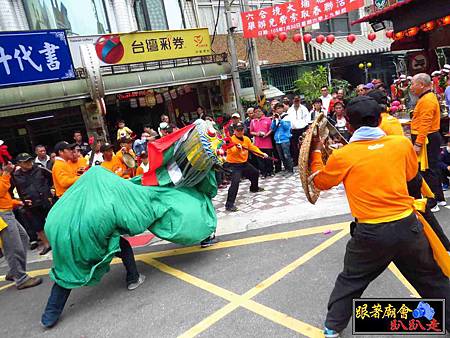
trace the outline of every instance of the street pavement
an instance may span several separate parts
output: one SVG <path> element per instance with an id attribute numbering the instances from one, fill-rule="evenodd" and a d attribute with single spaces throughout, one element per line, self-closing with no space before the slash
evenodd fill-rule
<path id="1" fill-rule="evenodd" d="M 51 330 L 45 330 L 38 324 L 52 285 L 47 274 L 51 264 L 48 258 L 30 263 L 28 269 L 32 275 L 41 275 L 45 282 L 36 288 L 20 291 L 4 280 L 5 267 L 0 267 L 0 337 L 272 337 L 320 337 L 328 299 L 336 278 L 342 268 L 345 245 L 349 238 L 348 225 L 351 219 L 342 189 L 338 188 L 335 194 L 326 196 L 315 206 L 303 203 L 300 196 L 296 205 L 255 206 L 259 193 L 250 197 L 243 183 L 237 206 L 248 205 L 250 209 L 234 216 L 225 213 L 219 217 L 219 242 L 210 248 L 186 247 L 156 242 L 151 245 L 135 249 L 138 268 L 147 278 L 142 287 L 130 292 L 125 288 L 124 270 L 119 260 L 114 260 L 110 271 L 97 286 L 73 290 L 59 324 Z M 369 286 L 363 297 L 401 298 L 418 296 L 415 291 L 393 266 Z M 446 233 L 450 236 L 450 209 L 444 207 L 437 215 Z M 286 192 L 286 201 L 302 189 L 292 177 L 292 192 Z M 350 324 L 341 336 L 352 337 Z M 279 181 L 271 190 L 274 195 L 280 186 Z M 271 186 L 269 180 L 261 182 L 261 186 Z M 239 222 L 245 218 L 247 222 L 243 227 Z M 230 217 L 235 217 L 234 227 Z"/>

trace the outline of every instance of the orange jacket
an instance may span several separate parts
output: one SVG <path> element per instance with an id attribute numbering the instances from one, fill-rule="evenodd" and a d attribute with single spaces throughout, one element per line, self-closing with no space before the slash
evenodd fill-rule
<path id="1" fill-rule="evenodd" d="M 416 176 L 418 169 L 417 157 L 410 140 L 402 136 L 386 136 L 376 140 L 354 142 L 334 151 L 324 167 L 322 160 L 321 153 L 315 151 L 312 155 L 312 168 L 313 172 L 321 171 L 314 177 L 314 185 L 321 190 L 326 190 L 343 182 L 345 187 L 351 211 L 353 215 L 358 221 L 366 223 L 382 223 L 397 220 L 407 216 L 412 212 L 414 199 L 408 194 L 407 182 Z"/>
<path id="2" fill-rule="evenodd" d="M 243 136 L 242 140 L 233 135 L 231 138 L 231 142 L 235 144 L 241 144 L 243 148 L 244 149 L 240 149 L 235 146 L 232 147 L 227 150 L 227 163 L 245 163 L 248 159 L 248 155 L 249 151 L 244 148 L 246 148 L 254 152 L 263 155 L 265 154 L 256 146 L 255 146 L 247 136 Z"/>
<path id="3" fill-rule="evenodd" d="M 404 135 L 402 126 L 399 120 L 393 116 L 387 113 L 383 113 L 381 114 L 382 120 L 379 126 L 386 134 L 387 135 L 398 135 L 402 136 Z"/>
<path id="4" fill-rule="evenodd" d="M 102 162 L 101 166 L 109 170 L 119 176 L 122 177 L 124 176 L 124 172 L 127 168 L 126 167 L 123 163 L 117 156 L 113 156 L 112 160 L 110 161 L 106 161 Z"/>
<path id="5" fill-rule="evenodd" d="M 80 157 L 75 163 L 71 161 L 67 162 L 70 167 L 72 168 L 73 172 L 76 176 L 79 169 L 84 167 L 85 169 L 88 165 L 88 164 L 87 160 L 84 157 Z"/>
<path id="6" fill-rule="evenodd" d="M 10 182 L 11 176 L 8 174 L 2 174 L 4 175 L 0 175 L 0 210 L 5 210 L 9 211 L 13 209 L 14 206 L 22 204 L 18 201 L 13 199 L 10 195 L 9 190 L 11 186 Z"/>
<path id="7" fill-rule="evenodd" d="M 429 92 L 419 98 L 415 107 L 411 124 L 411 133 L 418 135 L 415 142 L 419 144 L 424 144 L 427 135 L 434 132 L 439 131 L 440 127 L 440 106 L 435 94 L 431 92 Z"/>
<path id="8" fill-rule="evenodd" d="M 61 158 L 57 157 L 55 160 L 52 170 L 52 175 L 57 198 L 58 197 L 62 196 L 68 188 L 69 189 L 80 177 L 73 171 L 73 167 L 67 162 Z"/>

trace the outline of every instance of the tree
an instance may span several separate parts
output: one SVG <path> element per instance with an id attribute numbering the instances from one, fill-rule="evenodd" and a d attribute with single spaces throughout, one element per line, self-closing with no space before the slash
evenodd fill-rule
<path id="1" fill-rule="evenodd" d="M 303 94 L 307 102 L 311 102 L 315 99 L 321 96 L 321 91 L 320 91 L 323 86 L 328 86 L 328 69 L 324 66 L 320 65 L 314 70 L 305 72 L 301 75 L 299 79 L 294 82 L 295 88 L 295 92 L 299 94 Z"/>

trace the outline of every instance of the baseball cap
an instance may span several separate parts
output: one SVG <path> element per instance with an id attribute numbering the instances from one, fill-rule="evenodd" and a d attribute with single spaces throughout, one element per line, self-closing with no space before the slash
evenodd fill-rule
<path id="1" fill-rule="evenodd" d="M 234 128 L 236 129 L 234 130 L 244 130 L 244 124 L 240 122 L 236 124 Z"/>
<path id="2" fill-rule="evenodd" d="M 240 114 L 238 113 L 234 113 L 230 116 L 233 118 L 240 118 Z"/>
<path id="3" fill-rule="evenodd" d="M 69 144 L 68 142 L 64 141 L 60 141 L 55 145 L 54 150 L 55 153 L 58 154 L 58 152 L 66 149 L 71 149 L 75 148 L 76 144 L 76 143 Z"/>
<path id="4" fill-rule="evenodd" d="M 369 83 L 365 84 L 363 88 L 366 89 L 374 89 L 374 87 L 375 87 L 373 83 Z"/>
<path id="5" fill-rule="evenodd" d="M 367 94 L 367 96 L 372 98 L 379 104 L 387 105 L 387 94 L 381 90 L 375 89 L 370 91 Z"/>
<path id="6" fill-rule="evenodd" d="M 381 108 L 377 101 L 371 97 L 367 96 L 360 96 L 352 99 L 348 104 L 346 108 L 346 114 L 351 125 L 356 126 L 361 125 L 365 121 L 371 119 L 378 120 L 381 112 Z"/>
<path id="7" fill-rule="evenodd" d="M 32 156 L 28 153 L 19 153 L 21 154 L 17 155 L 16 160 L 18 162 L 25 162 L 34 158 L 33 156 Z"/>
<path id="8" fill-rule="evenodd" d="M 169 126 L 169 124 L 165 122 L 161 122 L 159 126 L 160 129 L 163 130 L 167 129 Z"/>
<path id="9" fill-rule="evenodd" d="M 114 148 L 114 146 L 112 144 L 106 143 L 102 145 L 100 149 L 101 152 L 105 152 L 106 151 Z"/>
<path id="10" fill-rule="evenodd" d="M 439 76 L 440 74 L 440 72 L 439 71 L 435 71 L 433 72 L 432 72 L 431 76 L 434 77 L 435 76 Z"/>

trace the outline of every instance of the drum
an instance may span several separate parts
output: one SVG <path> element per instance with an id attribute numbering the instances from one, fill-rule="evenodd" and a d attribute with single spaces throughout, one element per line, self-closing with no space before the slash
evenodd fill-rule
<path id="1" fill-rule="evenodd" d="M 136 160 L 132 155 L 128 153 L 124 153 L 122 157 L 122 158 L 123 163 L 128 167 L 126 168 L 135 168 L 136 166 Z"/>
<path id="2" fill-rule="evenodd" d="M 315 204 L 320 196 L 320 190 L 316 188 L 313 182 L 314 173 L 312 171 L 310 165 L 311 144 L 313 136 L 319 134 L 324 145 L 322 152 L 322 159 L 324 163 L 326 163 L 333 150 L 341 147 L 347 144 L 347 141 L 327 119 L 323 113 L 320 113 L 316 118 L 304 136 L 299 156 L 299 163 L 298 163 L 300 178 L 303 189 L 307 198 L 310 203 Z"/>

